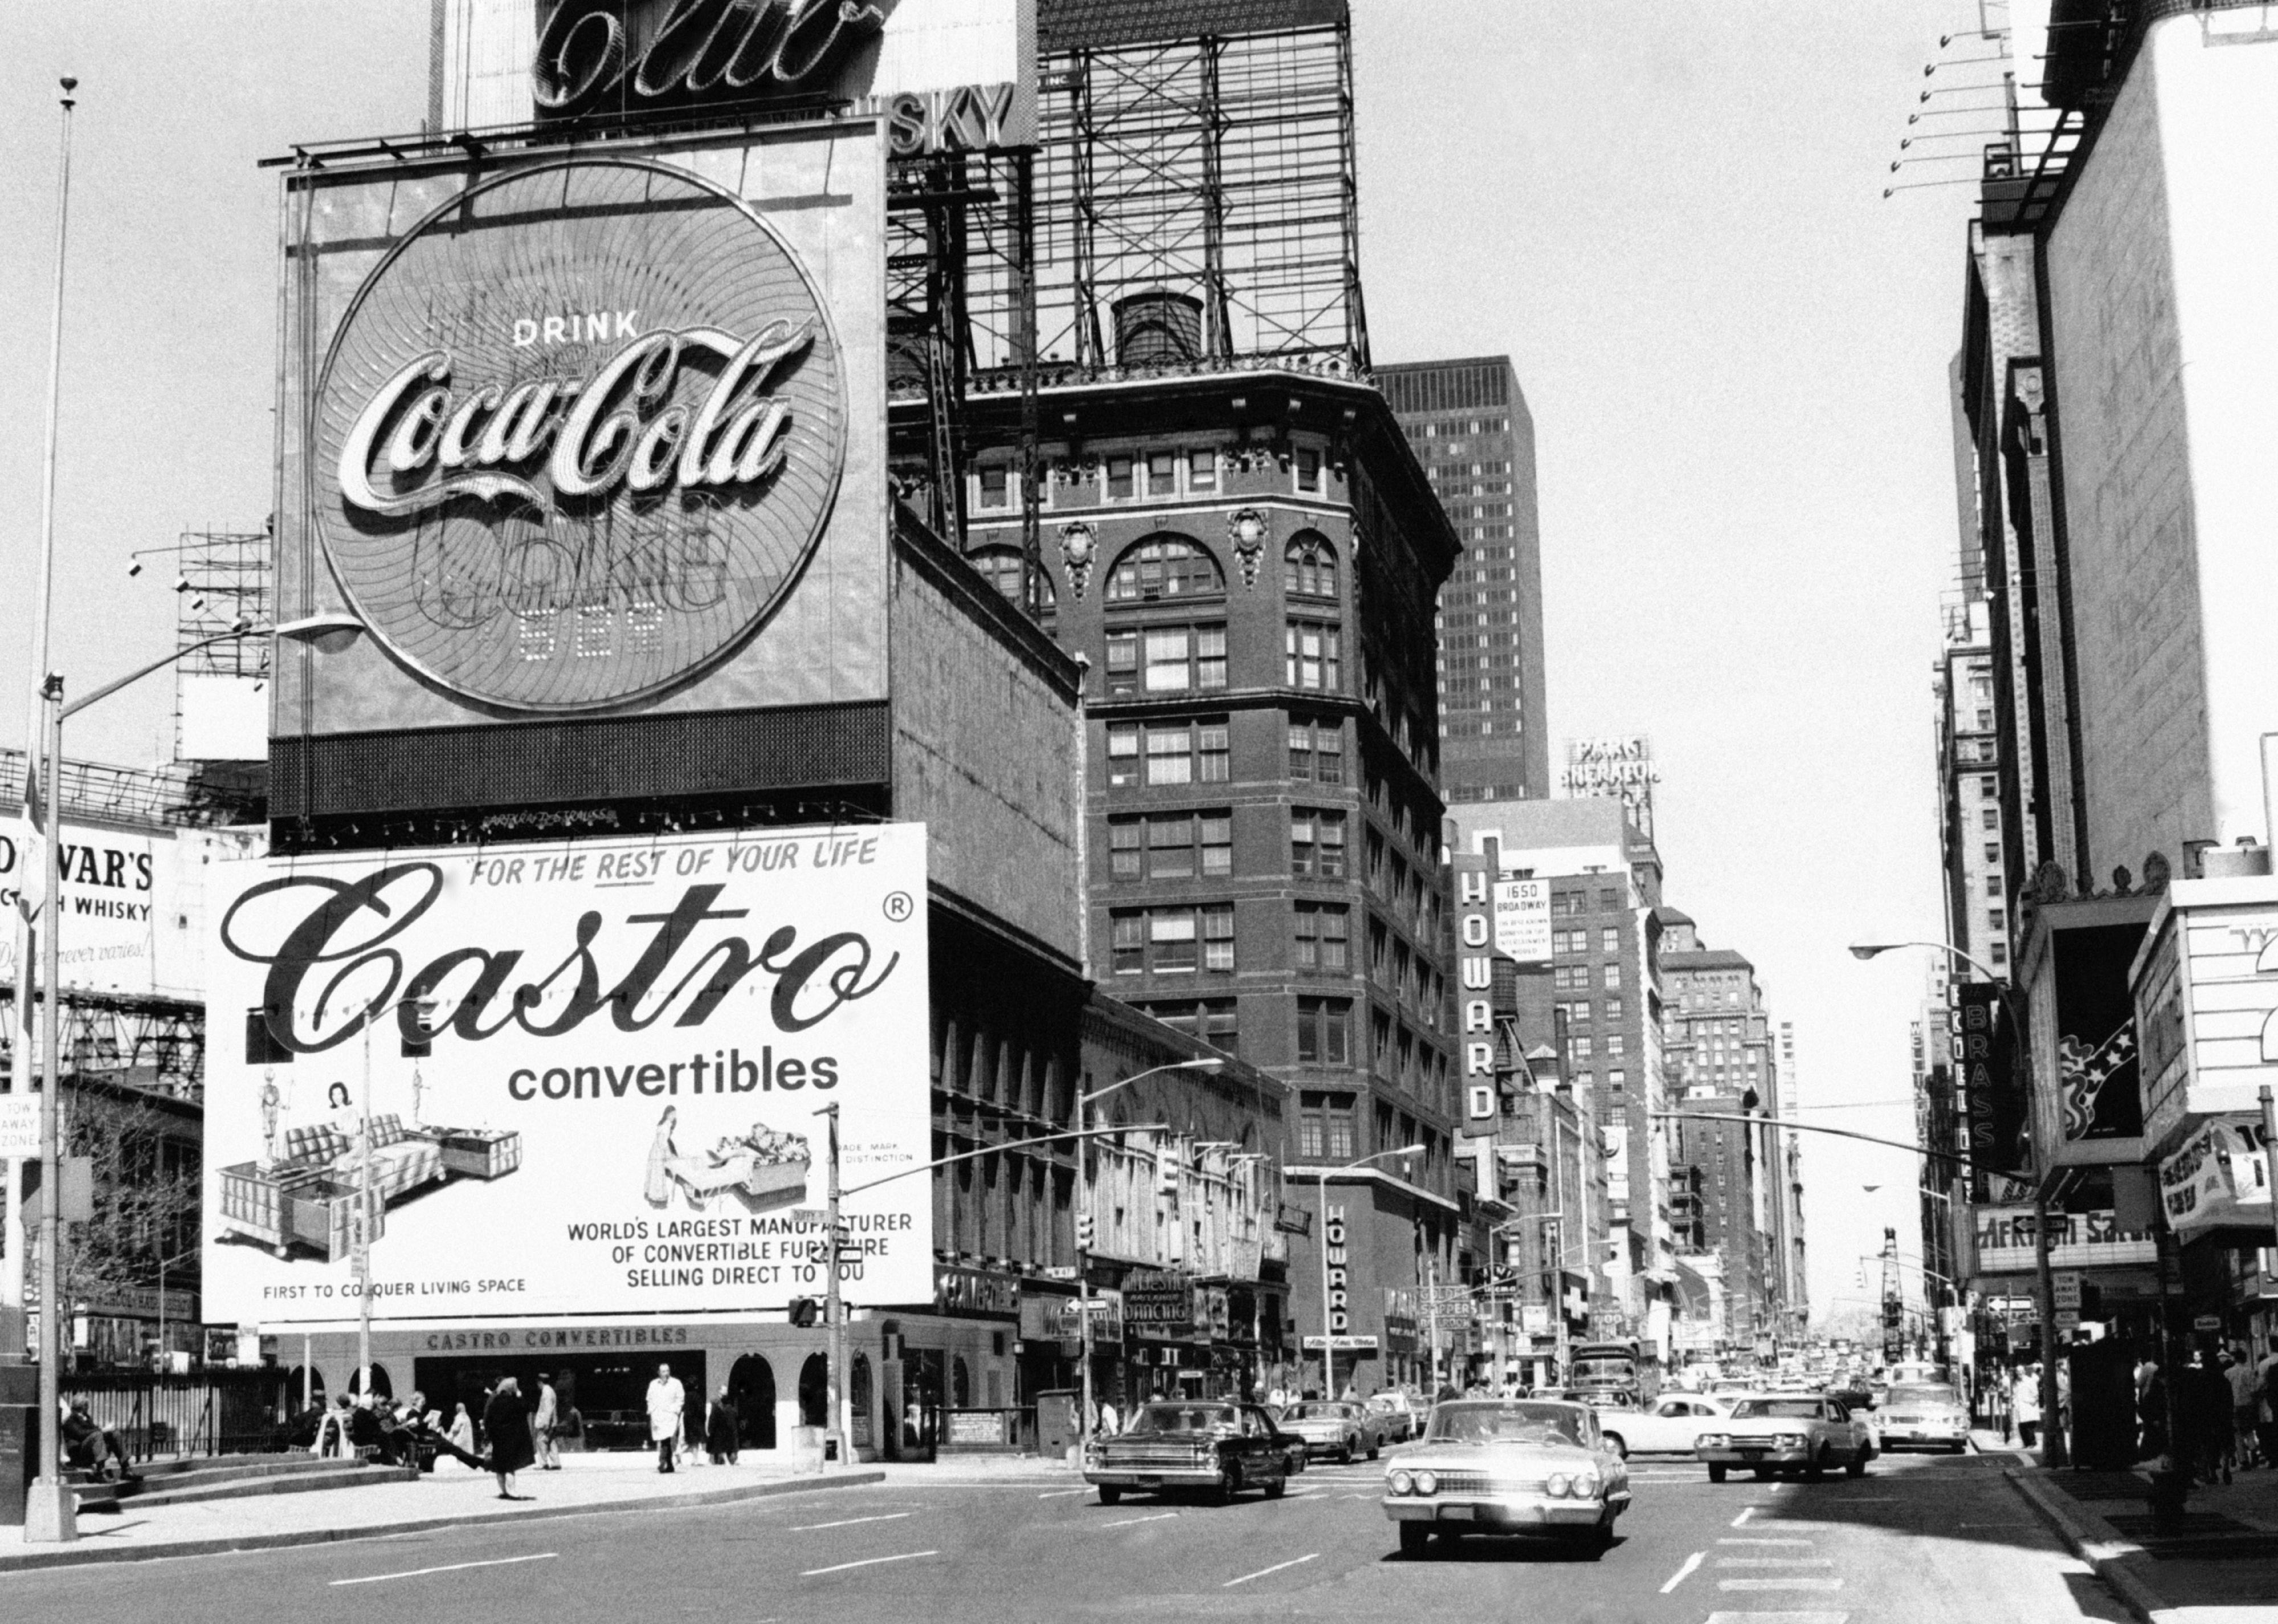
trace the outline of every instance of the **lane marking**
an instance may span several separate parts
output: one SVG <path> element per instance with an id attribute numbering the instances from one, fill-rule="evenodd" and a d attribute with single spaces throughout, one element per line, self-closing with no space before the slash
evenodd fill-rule
<path id="1" fill-rule="evenodd" d="M 1721 1569 L 1777 1569 L 1832 1568 L 1832 1559 L 1808 1558 L 1719 1558 L 1716 1566 Z"/>
<path id="2" fill-rule="evenodd" d="M 1120 1520 L 1094 1526 L 1102 1529 L 1119 1528 L 1175 1518 L 1180 1514 L 1174 1511 L 1166 1511 L 1157 1514 Z"/>
<path id="3" fill-rule="evenodd" d="M 1735 1528 L 1741 1528 L 1748 1522 L 1757 1507 L 1753 1505 L 1742 1509 L 1729 1526 Z"/>
<path id="4" fill-rule="evenodd" d="M 1090 1492 L 1089 1486 L 1079 1489 L 1053 1490 L 1041 1493 L 1036 1497 L 1041 1499 L 1082 1495 Z"/>
<path id="5" fill-rule="evenodd" d="M 1691 1554 L 1670 1578 L 1659 1589 L 1662 1595 L 1670 1594 L 1688 1577 L 1701 1567 L 1706 1552 L 1697 1551 Z"/>
<path id="6" fill-rule="evenodd" d="M 939 1555 L 938 1550 L 925 1551 L 855 1561 L 802 1572 L 799 1576 L 815 1576 L 872 1566 L 891 1563 Z"/>
<path id="7" fill-rule="evenodd" d="M 1841 1578 L 1741 1578 L 1720 1580 L 1718 1583 L 1719 1591 L 1777 1591 L 1784 1590 L 1834 1591 L 1842 1588 L 1844 1582 Z"/>
<path id="8" fill-rule="evenodd" d="M 916 1514 L 911 1511 L 847 1519 L 811 1525 L 798 1525 L 785 1529 L 790 1532 L 813 1531 L 906 1519 Z"/>
<path id="9" fill-rule="evenodd" d="M 1704 1624 L 1846 1624 L 1851 1615 L 1846 1611 L 1782 1612 L 1777 1613 L 1717 1611 L 1709 1615 Z"/>
<path id="10" fill-rule="evenodd" d="M 1720 1537 L 1717 1543 L 1721 1545 L 1787 1547 L 1809 1547 L 1815 1543 L 1811 1540 L 1800 1538 L 1758 1537 Z"/>
<path id="11" fill-rule="evenodd" d="M 1275 1573 L 1309 1562 L 1317 1559 L 1319 1553 L 1311 1553 L 1225 1582 L 1220 1588 L 1232 1588 Z"/>
<path id="12" fill-rule="evenodd" d="M 513 1565 L 556 1558 L 557 1552 L 544 1552 L 503 1559 L 470 1561 L 388 1574 L 339 1580 L 329 1582 L 332 1588 L 352 1586 L 429 1574 L 499 1566 Z"/>

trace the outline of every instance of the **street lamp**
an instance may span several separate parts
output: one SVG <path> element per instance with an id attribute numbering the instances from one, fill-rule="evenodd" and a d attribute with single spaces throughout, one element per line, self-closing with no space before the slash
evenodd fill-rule
<path id="1" fill-rule="evenodd" d="M 1088 1168 L 1089 1147 L 1079 1144 L 1076 1172 L 1077 1253 L 1076 1260 L 1080 1316 L 1081 1402 L 1080 1431 L 1087 1438 L 1093 1429 L 1095 1414 L 1094 1327 L 1089 1286 L 1089 1246 L 1084 1244 L 1082 1234 L 1087 1218 L 1096 1224 L 1096 1215 L 1092 1214 Z M 1223 1069 L 1227 1061 L 1215 1057 L 1204 1057 L 1153 1068 L 1078 1096 L 1075 1104 L 1075 1127 L 1080 1135 L 1089 1129 L 1089 1106 L 1095 1100 L 1151 1076 L 1173 1071 L 1189 1070 L 1214 1074 Z"/>
<path id="2" fill-rule="evenodd" d="M 1332 1401 L 1335 1397 L 1334 1379 L 1334 1335 L 1330 1300 L 1326 1190 L 1326 1179 L 1330 1171 L 1348 1171 L 1388 1157 L 1408 1158 L 1424 1153 L 1426 1147 L 1420 1143 L 1382 1151 L 1334 1167 L 1320 1165 L 1314 1169 L 1317 1184 L 1317 1201 L 1321 1224 L 1319 1245 L 1322 1298 L 1324 1375 L 1322 1398 Z"/>
<path id="3" fill-rule="evenodd" d="M 2050 1468 L 2068 1466 L 2068 1442 L 2056 1419 L 2060 1413 L 2055 1360 L 2053 1286 L 2049 1234 L 2049 1208 L 2045 1184 L 2037 1167 L 2033 1179 L 2037 1302 L 2041 1364 L 2039 1381 L 2043 1414 L 2052 1419 L 2045 1432 L 2044 1462 Z M 1854 958 L 1869 961 L 1882 954 L 1902 948 L 1920 948 L 1943 953 L 1976 971 L 1995 988 L 2022 1042 L 2030 1030 L 2023 1008 L 2005 976 L 1963 950 L 1946 943 L 1911 939 L 1900 941 L 1851 944 L 1849 951 Z"/>

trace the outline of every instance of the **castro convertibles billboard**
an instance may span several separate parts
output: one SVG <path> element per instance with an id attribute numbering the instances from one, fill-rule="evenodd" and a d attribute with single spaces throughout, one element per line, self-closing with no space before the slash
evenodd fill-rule
<path id="1" fill-rule="evenodd" d="M 680 716 L 882 702 L 886 693 L 883 140 L 875 120 L 614 144 L 605 152 L 526 151 L 482 163 L 329 166 L 294 172 L 287 187 L 286 362 L 280 410 L 279 619 L 346 612 L 369 633 L 344 650 L 282 649 L 271 730 L 285 739 Z M 529 747 L 560 784 L 501 780 L 456 803 L 447 770 L 421 779 L 422 754 L 405 746 L 336 809 L 684 793 L 689 765 L 672 751 L 630 750 L 605 775 L 577 748 Z M 288 816 L 343 778 L 279 761 L 278 806 Z M 763 750 L 730 741 L 722 791 L 774 786 Z"/>
<path id="2" fill-rule="evenodd" d="M 842 1183 L 852 1187 L 928 1161 L 929 1150 L 924 825 L 888 823 L 221 864 L 212 896 L 205 1135 L 204 1290 L 209 1318 L 264 1324 L 340 1321 L 358 1313 L 357 1245 L 366 1189 L 371 1192 L 371 1294 L 378 1318 L 759 1310 L 822 1293 L 829 1139 L 822 1107 L 840 1109 Z M 844 1291 L 854 1304 L 922 1303 L 932 1295 L 931 1180 L 921 1171 L 848 1199 Z"/>

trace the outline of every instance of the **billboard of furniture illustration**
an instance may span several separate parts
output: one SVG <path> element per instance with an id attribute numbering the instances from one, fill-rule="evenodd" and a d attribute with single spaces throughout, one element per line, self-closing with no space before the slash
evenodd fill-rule
<path id="1" fill-rule="evenodd" d="M 297 1245 L 332 1262 L 353 1252 L 353 1215 L 362 1186 L 363 1158 L 352 1134 L 334 1126 L 316 1126 L 287 1130 L 287 1155 L 270 1166 L 247 1161 L 220 1171 L 220 1215 L 226 1229 L 239 1231 L 285 1258 Z M 516 1132 L 424 1127 L 407 1130 L 393 1114 L 372 1117 L 371 1165 L 374 1195 L 373 1239 L 384 1232 L 386 1207 L 425 1185 L 470 1177 L 486 1181 L 507 1176 L 521 1166 L 521 1143 Z"/>

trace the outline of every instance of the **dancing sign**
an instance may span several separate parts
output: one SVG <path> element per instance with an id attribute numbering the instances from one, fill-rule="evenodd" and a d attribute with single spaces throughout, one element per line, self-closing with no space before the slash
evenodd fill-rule
<path id="1" fill-rule="evenodd" d="M 929 1161 L 925 828 L 894 823 L 386 853 L 232 865 L 215 892 L 206 1132 L 205 1290 L 211 1314 L 263 1325 L 341 1320 L 358 1312 L 356 1257 L 368 1207 L 373 1313 L 382 1318 L 768 1309 L 823 1290 L 828 1137 L 819 1109 L 839 1106 L 843 1183 L 858 1185 Z M 919 1172 L 848 1200 L 842 1286 L 853 1304 L 925 1301 L 931 1289 L 930 1181 Z"/>

